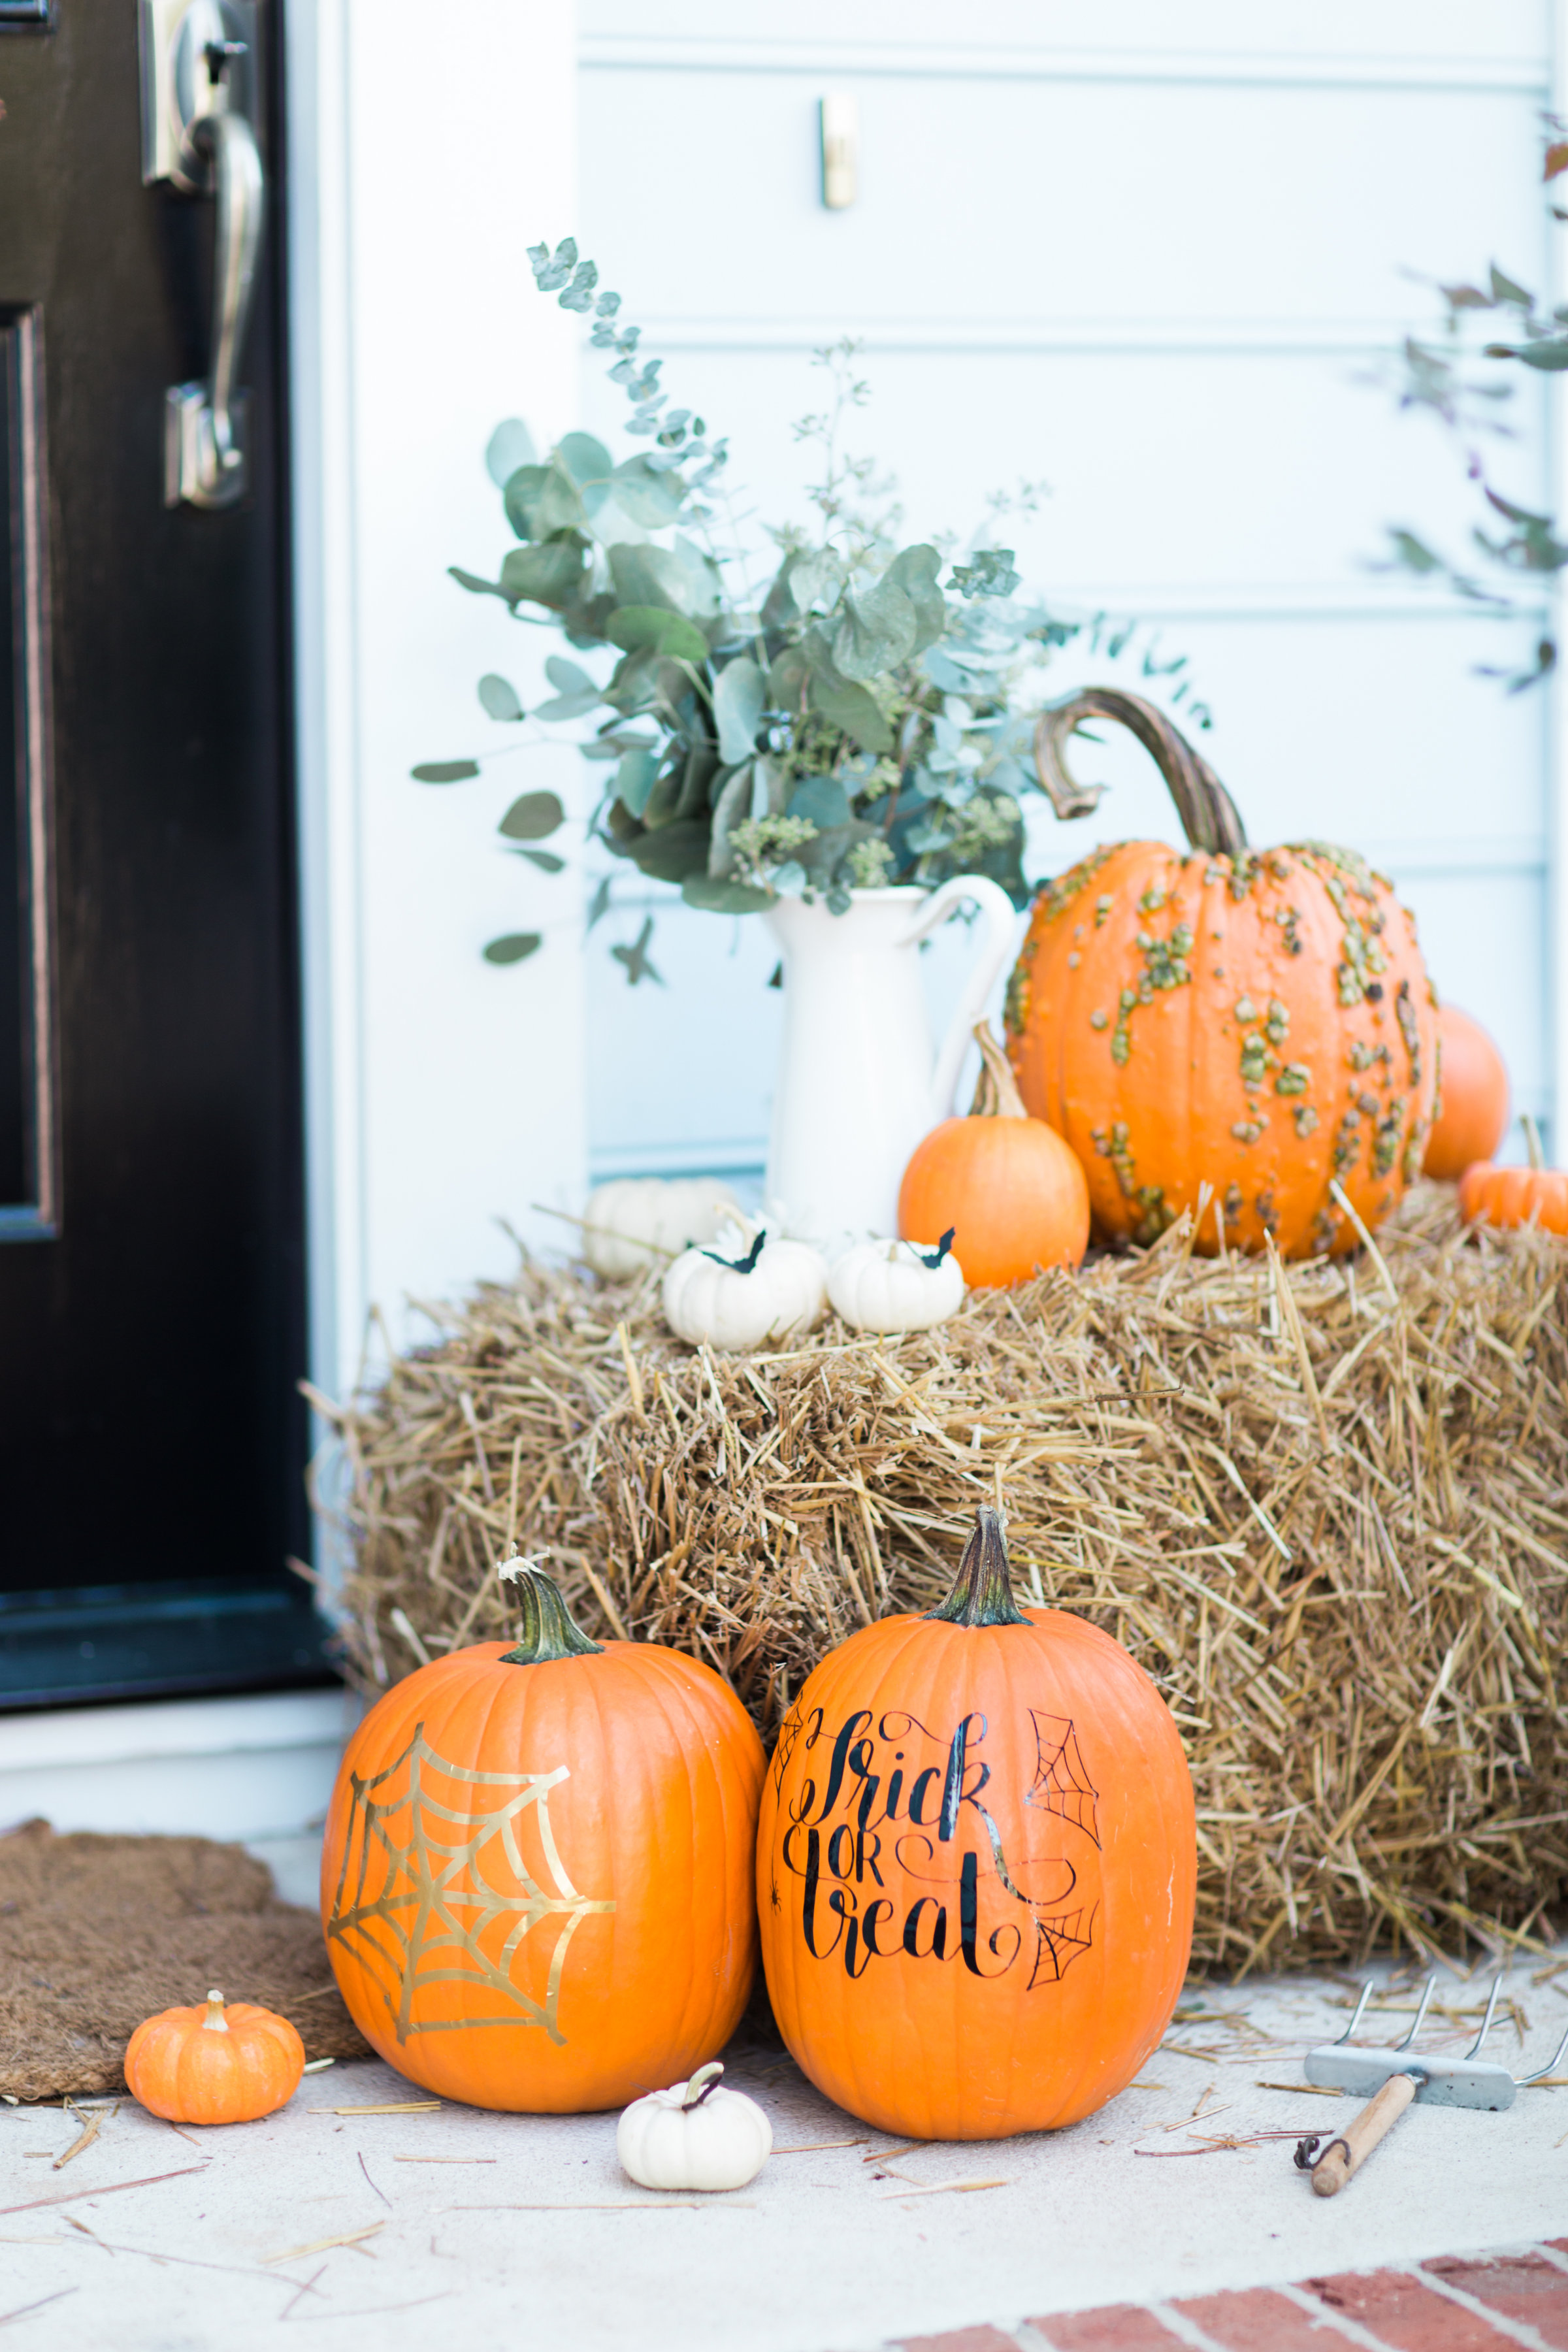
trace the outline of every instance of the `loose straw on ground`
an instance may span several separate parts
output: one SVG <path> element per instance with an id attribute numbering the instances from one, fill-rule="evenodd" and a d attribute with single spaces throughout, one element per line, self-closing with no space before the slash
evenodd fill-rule
<path id="1" fill-rule="evenodd" d="M 435 1342 L 396 1360 L 379 1392 L 330 1412 L 346 1454 L 351 1666 L 370 1690 L 457 1646 L 510 1635 L 510 1598 L 494 1568 L 513 1538 L 555 1574 L 588 1630 L 675 1644 L 728 1675 L 768 1738 L 813 1664 L 853 1630 L 892 1610 L 928 1608 L 945 1590 L 976 1502 L 1005 1496 L 1019 1595 L 1083 1613 L 1121 1639 L 1153 1675 L 1183 1731 L 1197 1789 L 1200 1872 L 1195 1961 L 1228 1969 L 1339 1962 L 1390 1942 L 1428 1949 L 1546 1940 L 1568 1870 L 1568 1706 L 1562 1682 L 1568 1605 L 1568 1245 L 1533 1232 L 1464 1237 L 1447 1189 L 1424 1187 L 1377 1236 L 1378 1267 L 1197 1258 L 1183 1225 L 1150 1251 L 970 1298 L 956 1319 L 930 1332 L 868 1341 L 830 1321 L 807 1340 L 747 1357 L 689 1349 L 668 1336 L 653 1281 L 616 1286 L 535 1264 L 436 1318 Z"/>

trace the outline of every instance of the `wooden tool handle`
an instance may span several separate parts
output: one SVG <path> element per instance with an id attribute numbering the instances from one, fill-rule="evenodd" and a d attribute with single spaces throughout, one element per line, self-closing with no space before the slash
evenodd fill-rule
<path id="1" fill-rule="evenodd" d="M 1408 2073 L 1392 2075 L 1347 2126 L 1344 2134 L 1334 2138 L 1315 2163 L 1310 2176 L 1313 2191 L 1321 2197 L 1333 2196 L 1350 2179 L 1414 2099 L 1419 2081 Z"/>

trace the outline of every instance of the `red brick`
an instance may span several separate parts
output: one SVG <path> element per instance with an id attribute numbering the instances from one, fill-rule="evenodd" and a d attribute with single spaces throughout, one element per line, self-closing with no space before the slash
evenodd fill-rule
<path id="1" fill-rule="evenodd" d="M 899 2340 L 899 2352 L 1017 2352 L 1016 2341 L 1013 2336 L 989 2325 L 981 2325 L 942 2334 Z"/>
<path id="2" fill-rule="evenodd" d="M 1180 2340 L 1150 2310 L 1139 2305 L 1119 2305 L 1067 2315 L 1053 2315 L 1031 2319 L 1028 2324 L 1046 2338 L 1055 2352 L 1170 2352 Z"/>
<path id="3" fill-rule="evenodd" d="M 1301 2282 L 1328 2305 L 1366 2326 L 1394 2352 L 1500 2352 L 1508 2340 L 1487 2321 L 1468 2313 L 1409 2274 L 1384 2270 L 1373 2273 L 1345 2273 Z"/>
<path id="4" fill-rule="evenodd" d="M 1259 2289 L 1180 2300 L 1173 2306 L 1228 2352 L 1343 2352 L 1347 2340 L 1324 2321 L 1317 2320 L 1288 2298 L 1270 2290 Z"/>
<path id="5" fill-rule="evenodd" d="M 1537 2254 L 1481 2259 L 1445 2258 L 1424 2263 L 1423 2269 L 1469 2294 L 1492 2310 L 1533 2326 L 1548 2343 L 1568 2352 L 1568 2275 Z"/>

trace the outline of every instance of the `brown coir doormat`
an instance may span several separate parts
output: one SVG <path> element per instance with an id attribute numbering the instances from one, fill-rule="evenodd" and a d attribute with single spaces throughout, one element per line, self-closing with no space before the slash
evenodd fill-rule
<path id="1" fill-rule="evenodd" d="M 125 2045 L 141 2021 L 168 2007 L 194 2003 L 214 1986 L 228 2000 L 259 2003 L 289 2018 L 302 2036 L 308 2058 L 371 2056 L 336 1991 L 316 1915 L 279 1899 L 268 1869 L 238 1847 L 195 1837 L 56 1834 L 47 1822 L 34 1821 L 0 1838 L 0 2092 L 26 2101 L 121 2090 Z"/>

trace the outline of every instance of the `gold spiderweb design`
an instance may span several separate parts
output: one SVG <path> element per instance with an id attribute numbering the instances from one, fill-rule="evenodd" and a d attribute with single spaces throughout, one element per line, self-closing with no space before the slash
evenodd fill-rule
<path id="1" fill-rule="evenodd" d="M 564 2044 L 557 2016 L 562 1976 L 570 1942 L 584 1917 L 615 1912 L 615 1901 L 579 1895 L 561 1860 L 549 1815 L 549 1794 L 569 1777 L 569 1766 L 533 1775 L 486 1772 L 451 1764 L 428 1746 L 420 1723 L 402 1754 L 377 1774 L 351 1777 L 353 1799 L 341 1872 L 325 1934 L 353 1953 L 376 1981 L 401 2043 L 409 2034 L 484 2025 L 541 2025 L 553 2043 Z M 429 1987 L 447 1983 L 486 1986 L 507 2006 L 497 2015 L 446 2019 L 414 2016 L 416 2000 Z M 555 1927 L 542 2002 L 513 1980 L 513 1963 L 530 1936 L 547 1939 Z M 532 1868 L 522 1848 L 525 1822 L 538 1857 Z"/>

